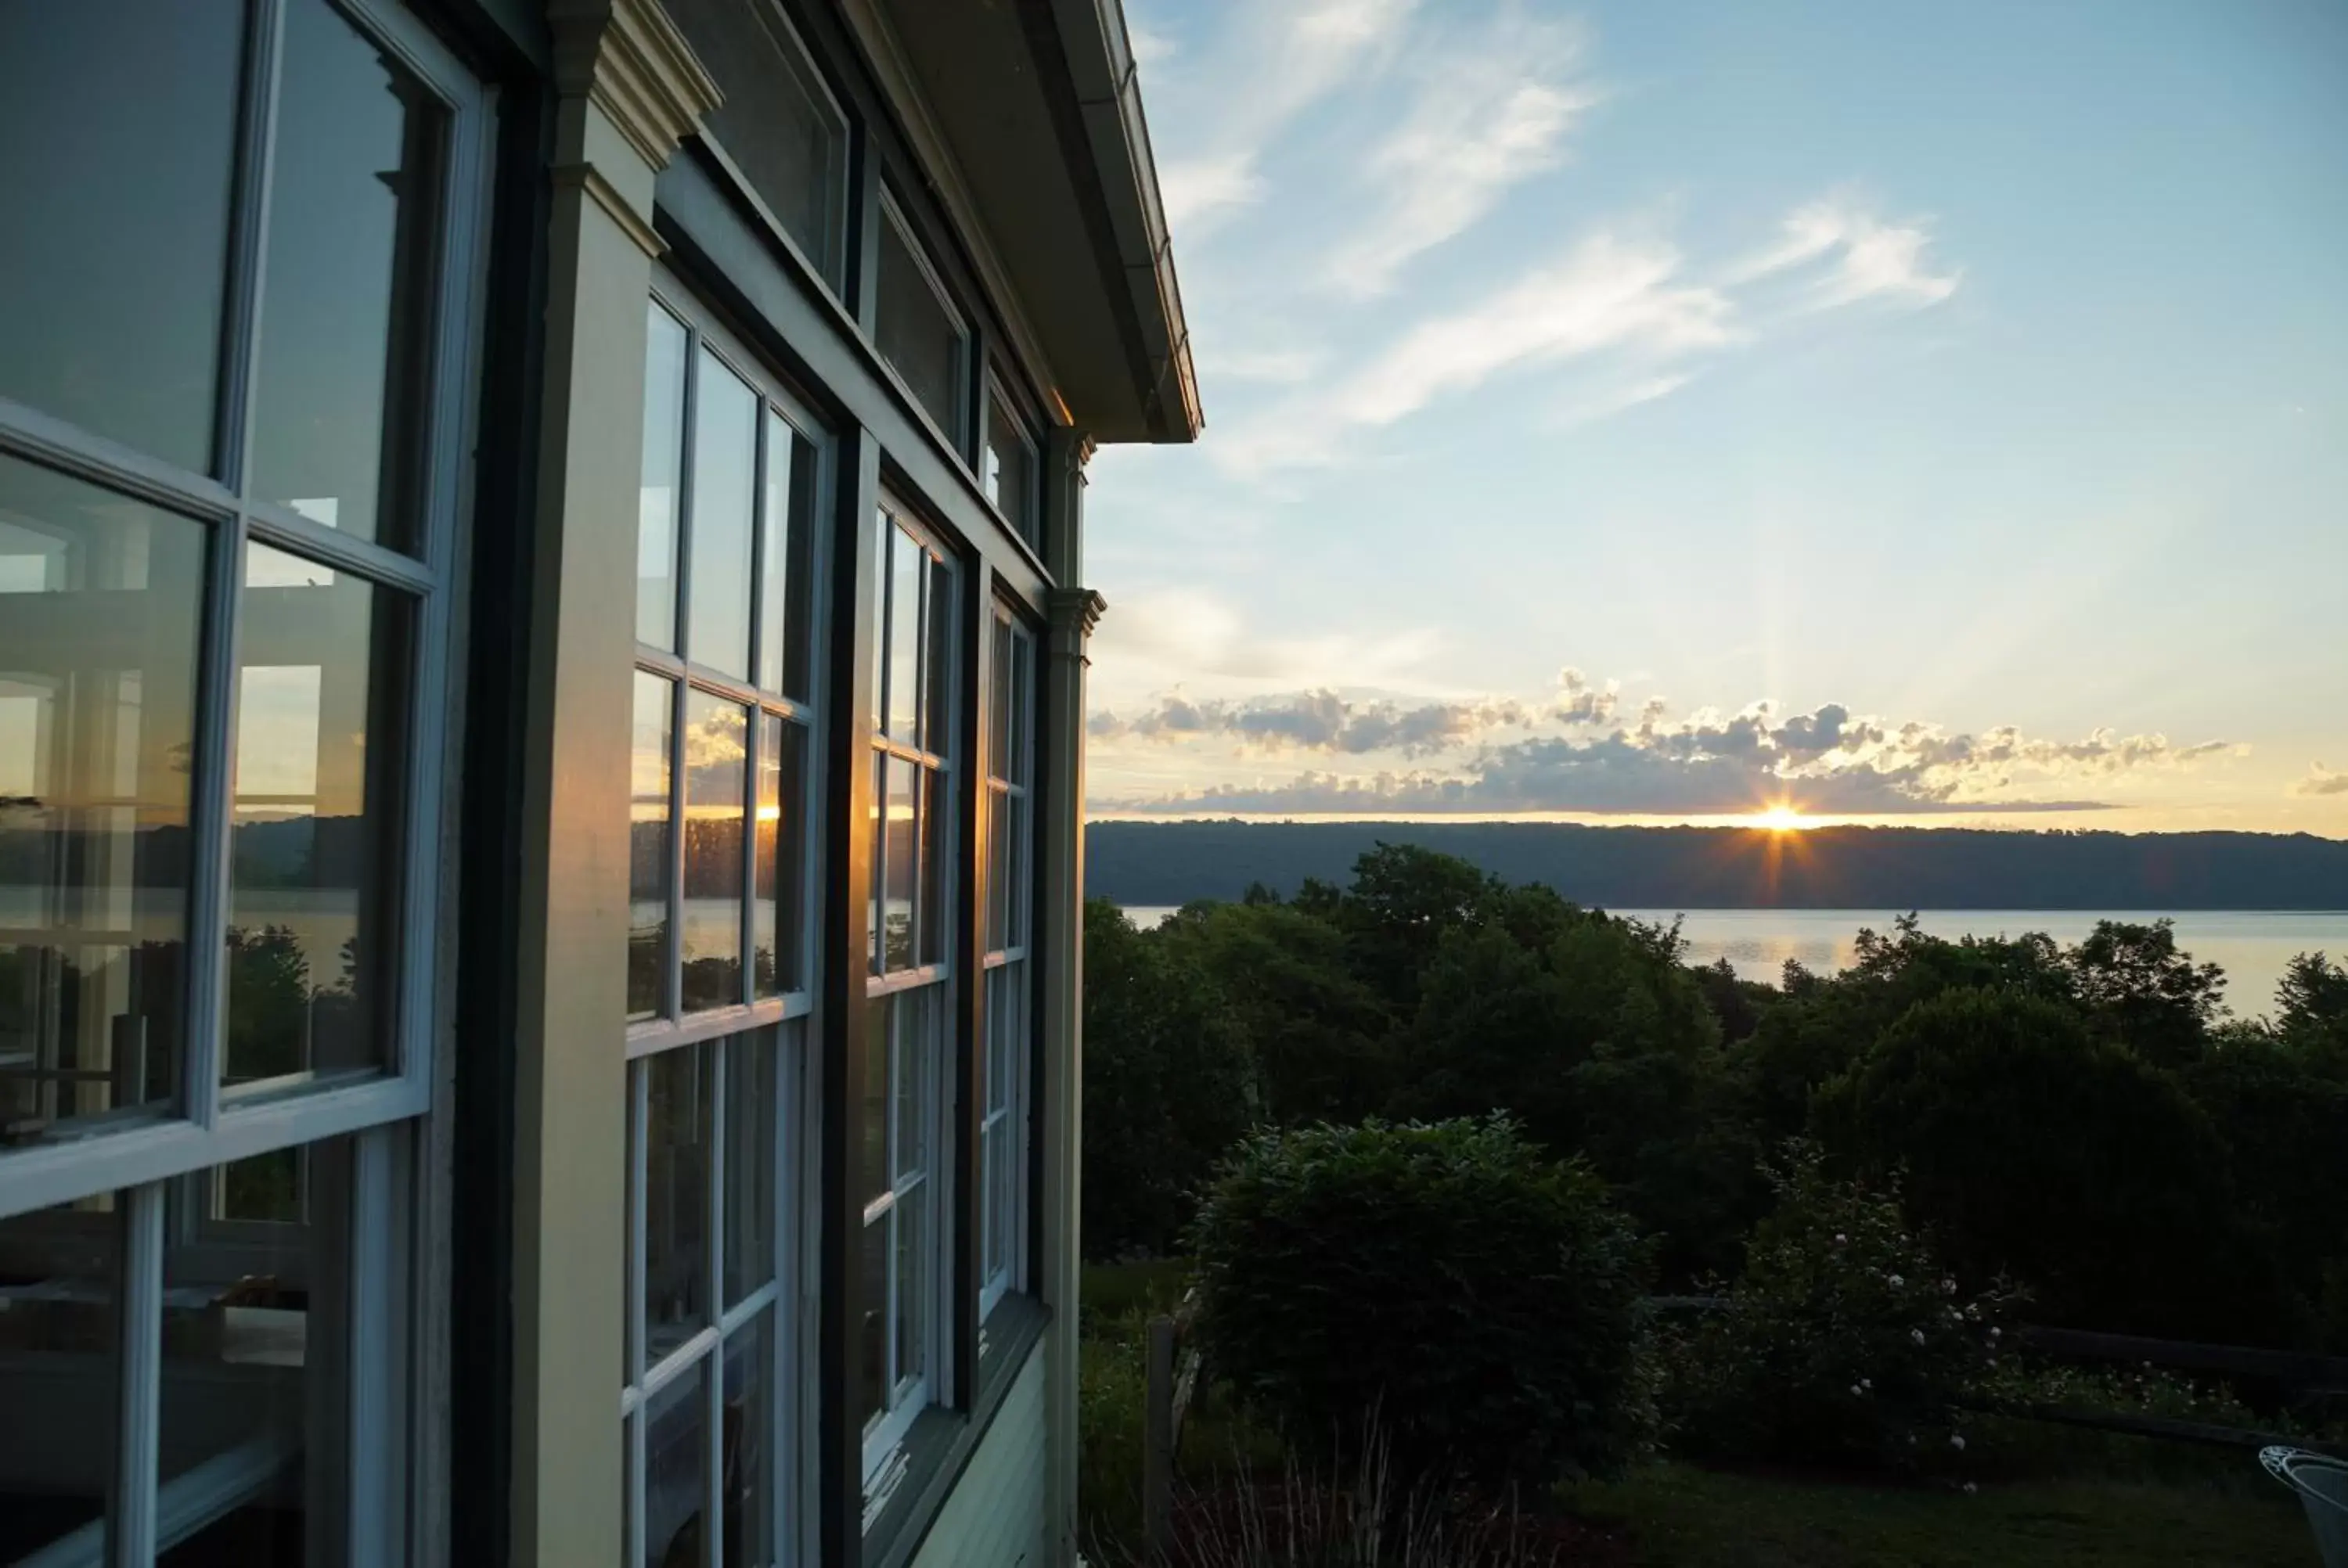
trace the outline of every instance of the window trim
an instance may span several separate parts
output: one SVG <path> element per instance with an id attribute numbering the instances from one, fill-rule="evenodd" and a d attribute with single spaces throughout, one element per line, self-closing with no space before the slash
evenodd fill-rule
<path id="1" fill-rule="evenodd" d="M 972 369 L 981 347 L 977 332 L 938 268 L 886 177 L 877 183 L 877 222 L 892 228 L 941 309 L 959 334 L 953 377 L 954 429 L 942 428 L 932 412 L 901 374 L 880 345 L 879 272 L 876 253 L 870 341 L 877 362 L 914 414 L 975 479 L 971 446 L 972 432 L 978 422 L 972 417 Z"/>
<path id="2" fill-rule="evenodd" d="M 1032 432 L 1032 425 L 1012 399 L 1004 379 L 991 362 L 983 374 L 981 397 L 985 415 L 981 427 L 978 452 L 980 492 L 996 517 L 1019 542 L 1039 554 L 1043 547 L 1041 493 L 1042 467 L 1041 446 Z M 991 451 L 991 437 L 998 415 L 1006 419 L 1027 460 L 1026 492 L 1016 517 L 1005 511 L 995 497 L 986 495 L 984 467 Z"/>

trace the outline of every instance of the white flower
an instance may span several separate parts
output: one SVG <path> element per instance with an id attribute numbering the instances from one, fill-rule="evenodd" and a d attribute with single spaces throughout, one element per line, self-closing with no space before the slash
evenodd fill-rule
<path id="1" fill-rule="evenodd" d="M 1862 1393 L 1861 1386 L 1858 1384 L 1850 1385 L 1849 1392 L 1855 1398 L 1860 1397 Z"/>
<path id="2" fill-rule="evenodd" d="M 1904 1277 L 1897 1273 L 1888 1276 L 1888 1284 L 1894 1288 L 1903 1287 L 1904 1284 Z"/>
<path id="3" fill-rule="evenodd" d="M 1989 1330 L 1989 1337 L 1993 1340 L 2002 1338 L 2002 1329 L 1997 1327 L 1992 1327 Z"/>
<path id="4" fill-rule="evenodd" d="M 1944 1278 L 1941 1284 L 1944 1294 L 1949 1295 L 1955 1294 L 1957 1287 L 1956 1282 L 1952 1278 Z"/>
<path id="5" fill-rule="evenodd" d="M 1833 1239 L 1836 1245 L 1839 1245 L 1847 1244 L 1847 1235 L 1843 1233 L 1837 1233 Z"/>
<path id="6" fill-rule="evenodd" d="M 1911 1334 L 1911 1338 L 1914 1344 L 1920 1347 L 1925 1345 L 1926 1337 L 1921 1329 L 1912 1329 Z"/>
<path id="7" fill-rule="evenodd" d="M 1966 1440 L 1961 1433 L 1952 1433 L 1950 1440 L 1952 1447 L 1962 1452 L 1966 1447 Z"/>
<path id="8" fill-rule="evenodd" d="M 1975 1483 L 1970 1481 L 1963 1483 L 1962 1490 L 1965 1494 L 1971 1495 L 1976 1493 L 1977 1488 Z"/>
<path id="9" fill-rule="evenodd" d="M 1917 1442 L 1917 1439 L 1914 1433 L 1911 1432 L 1907 1435 L 1907 1441 L 1910 1446 L 1916 1446 Z"/>
<path id="10" fill-rule="evenodd" d="M 1872 1385 L 1871 1378 L 1864 1378 L 1860 1379 L 1860 1388 L 1865 1389 L 1871 1389 Z"/>

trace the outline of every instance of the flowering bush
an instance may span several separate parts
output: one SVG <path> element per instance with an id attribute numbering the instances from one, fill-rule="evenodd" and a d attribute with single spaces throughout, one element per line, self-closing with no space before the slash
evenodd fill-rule
<path id="1" fill-rule="evenodd" d="M 2002 1286 L 1968 1292 L 1936 1260 L 1928 1236 L 1907 1227 L 1895 1187 L 1874 1188 L 1830 1180 L 1815 1146 L 1797 1142 L 1764 1170 L 1777 1203 L 1751 1237 L 1745 1268 L 1720 1309 L 1672 1337 L 1665 1347 L 1666 1412 L 1680 1430 L 1682 1447 L 1714 1457 L 1854 1463 L 1906 1470 L 1946 1470 L 1967 1447 L 1959 1401 L 1972 1395 L 1993 1367 L 2015 1293 Z"/>

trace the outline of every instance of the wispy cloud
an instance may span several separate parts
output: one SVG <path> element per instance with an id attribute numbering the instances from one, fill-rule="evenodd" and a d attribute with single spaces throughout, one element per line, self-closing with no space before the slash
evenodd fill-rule
<path id="1" fill-rule="evenodd" d="M 1585 51 L 1581 32 L 1530 22 L 1510 9 L 1463 36 L 1456 24 L 1437 36 L 1459 41 L 1437 45 L 1418 77 L 1412 101 L 1393 132 L 1374 147 L 1363 169 L 1363 179 L 1383 197 L 1372 220 L 1334 251 L 1328 271 L 1340 288 L 1359 298 L 1389 292 L 1406 263 L 1463 232 L 1491 211 L 1513 187 L 1561 163 L 1566 136 L 1601 96 L 1594 86 L 1579 78 Z"/>
<path id="2" fill-rule="evenodd" d="M 1169 225 L 1193 226 L 1217 211 L 1250 206 L 1262 198 L 1263 182 L 1254 167 L 1254 154 L 1242 151 L 1205 159 L 1162 163 L 1159 169 L 1160 197 Z"/>
<path id="3" fill-rule="evenodd" d="M 1921 220 L 1895 224 L 1879 219 L 1851 194 L 1837 193 L 1807 204 L 1784 219 L 1778 241 L 1731 271 L 1728 281 L 1738 285 L 1787 272 L 1814 270 L 1808 302 L 1818 309 L 1878 298 L 1926 306 L 1950 298 L 1961 282 L 1962 270 L 1936 271 L 1926 252 L 1932 238 Z"/>
<path id="4" fill-rule="evenodd" d="M 1386 697 L 1355 701 L 1328 689 L 1210 702 L 1168 696 L 1138 715 L 1097 714 L 1091 726 L 1107 774 L 1121 744 L 1206 747 L 1220 743 L 1232 764 L 1250 753 L 1319 753 L 1334 760 L 1390 756 L 1420 764 L 1449 754 L 1453 764 L 1349 774 L 1315 769 L 1280 782 L 1228 782 L 1104 804 L 1140 811 L 1504 813 L 1531 811 L 1657 814 L 1736 814 L 1784 803 L 1811 813 L 1882 815 L 2096 808 L 2108 803 L 2027 793 L 2050 784 L 2190 768 L 2238 748 L 2219 740 L 2180 745 L 2157 733 L 2127 735 L 2100 728 L 2075 741 L 2028 735 L 2012 725 L 1959 733 L 1925 722 L 1865 717 L 1837 702 L 1787 715 L 1765 700 L 1727 716 L 1708 709 L 1672 722 L 1661 699 L 1648 699 L 1632 723 L 1622 723 L 1619 685 L 1598 685 L 1569 668 L 1550 695 L 1404 702 Z"/>
<path id="5" fill-rule="evenodd" d="M 1731 302 L 1716 289 L 1683 282 L 1681 253 L 1668 243 L 1601 233 L 1584 241 L 1555 264 L 1535 272 L 1479 306 L 1418 324 L 1342 383 L 1239 431 L 1214 450 L 1226 463 L 1244 468 L 1329 461 L 1351 431 L 1391 425 L 1437 401 L 1468 392 L 1502 372 L 1630 347 L 1659 359 L 1734 341 Z"/>
<path id="6" fill-rule="evenodd" d="M 1092 644 L 1096 677 L 1106 686 L 1131 690 L 1195 679 L 1237 682 L 1239 689 L 1312 688 L 1344 680 L 1366 684 L 1409 679 L 1435 651 L 1438 641 L 1429 630 L 1406 628 L 1372 636 L 1337 635 L 1268 635 L 1222 600 L 1193 590 L 1171 590 L 1115 602 Z"/>
<path id="7" fill-rule="evenodd" d="M 2331 770 L 2319 762 L 2312 764 L 2309 774 L 2294 783 L 2290 792 L 2295 795 L 2314 797 L 2348 794 L 2348 772 Z"/>

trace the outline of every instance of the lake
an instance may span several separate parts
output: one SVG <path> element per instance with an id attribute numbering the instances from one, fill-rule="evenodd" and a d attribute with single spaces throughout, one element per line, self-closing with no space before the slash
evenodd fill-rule
<path id="1" fill-rule="evenodd" d="M 1887 931 L 1899 912 L 1869 910 L 1713 909 L 1684 911 L 1622 909 L 1609 912 L 1664 924 L 1678 917 L 1694 964 L 1708 965 L 1725 957 L 1743 978 L 1776 983 L 1787 958 L 1818 972 L 1836 972 L 1853 961 L 1856 934 L 1863 927 Z M 2236 1017 L 2261 1017 L 2271 1010 L 2274 990 L 2289 960 L 2298 953 L 2321 949 L 2335 958 L 2348 958 L 2348 912 L 2183 911 L 2172 914 L 2179 945 L 2199 961 L 2216 961 L 2228 974 L 2228 1003 Z M 2143 922 L 2162 917 L 2160 911 L 1922 911 L 1919 918 L 1926 933 L 1948 938 L 2044 932 L 2067 946 L 2085 938 L 2101 917 Z M 1145 928 L 1175 912 L 1167 907 L 1132 907 L 1125 912 Z"/>

